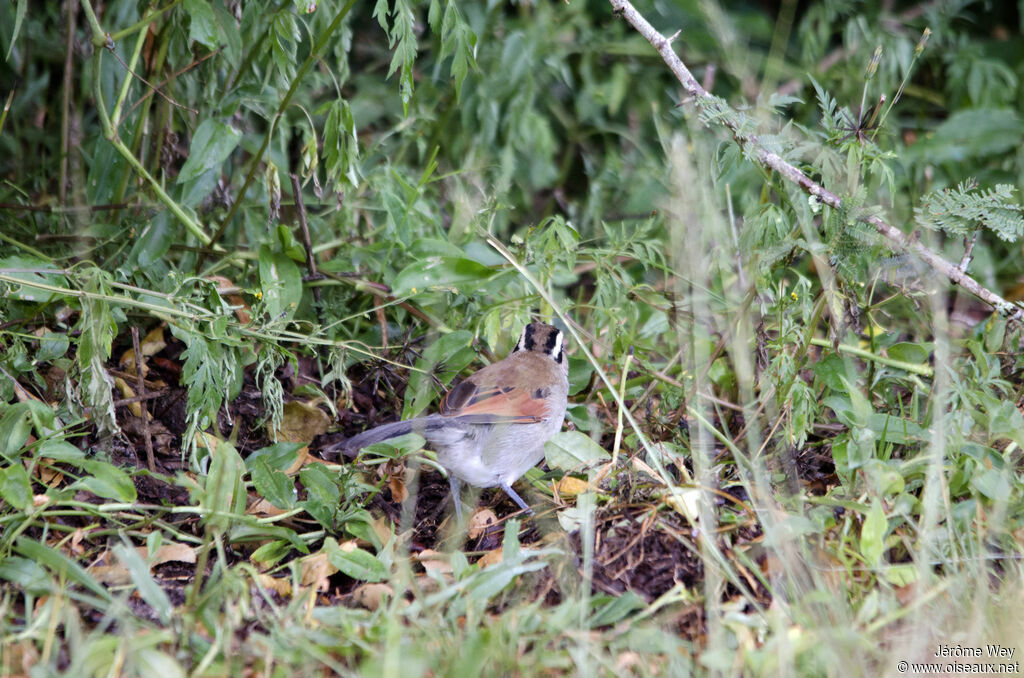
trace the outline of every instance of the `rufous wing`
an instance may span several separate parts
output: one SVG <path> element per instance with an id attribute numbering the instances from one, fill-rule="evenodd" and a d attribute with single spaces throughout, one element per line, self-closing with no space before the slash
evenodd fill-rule
<path id="1" fill-rule="evenodd" d="M 537 423 L 548 416 L 548 406 L 540 392 L 531 393 L 524 389 L 511 386 L 480 385 L 468 380 L 460 383 L 447 393 L 440 403 L 439 412 L 442 416 L 471 418 L 474 423 Z"/>

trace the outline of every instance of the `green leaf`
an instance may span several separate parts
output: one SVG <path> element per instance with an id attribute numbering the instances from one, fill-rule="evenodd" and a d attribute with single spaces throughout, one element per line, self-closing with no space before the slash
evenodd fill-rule
<path id="1" fill-rule="evenodd" d="M 260 457 L 255 462 L 252 468 L 252 478 L 255 489 L 259 494 L 276 507 L 280 509 L 288 509 L 294 506 L 297 497 L 294 483 L 285 473 L 270 466 L 266 457 Z"/>
<path id="2" fill-rule="evenodd" d="M 263 459 L 267 462 L 269 468 L 281 471 L 288 469 L 295 463 L 298 457 L 298 451 L 304 447 L 304 443 L 280 442 L 259 449 L 248 456 L 245 461 L 246 467 L 252 471 L 258 460 Z"/>
<path id="3" fill-rule="evenodd" d="M 615 596 L 606 596 L 592 601 L 595 606 L 600 604 L 599 608 L 594 611 L 588 620 L 589 628 L 596 628 L 613 625 L 625 619 L 634 612 L 647 607 L 647 602 L 630 589 L 621 595 Z"/>
<path id="4" fill-rule="evenodd" d="M 884 550 L 884 539 L 887 528 L 887 521 L 880 502 L 875 499 L 862 524 L 860 540 L 860 551 L 869 566 L 874 567 L 880 564 Z"/>
<path id="5" fill-rule="evenodd" d="M 34 356 L 36 361 L 43 362 L 49 362 L 62 357 L 67 353 L 70 343 L 67 335 L 62 333 L 45 332 L 39 340 L 39 349 Z"/>
<path id="6" fill-rule="evenodd" d="M 148 269 L 156 263 L 161 261 L 166 254 L 178 235 L 177 222 L 172 226 L 168 211 L 162 211 L 145 224 L 136 238 L 128 257 L 129 265 L 143 269 Z"/>
<path id="7" fill-rule="evenodd" d="M 227 441 L 219 440 L 211 451 L 211 459 L 209 472 L 205 480 L 205 491 L 199 506 L 207 512 L 204 519 L 208 529 L 217 532 L 223 532 L 232 524 L 236 504 L 241 504 L 243 509 L 246 496 L 242 482 L 242 476 L 244 465 L 234 446 Z"/>
<path id="8" fill-rule="evenodd" d="M 841 356 L 834 352 L 830 352 L 814 363 L 812 369 L 814 375 L 821 379 L 829 389 L 840 393 L 845 392 L 845 387 L 842 379 L 848 375 L 846 363 Z"/>
<path id="9" fill-rule="evenodd" d="M 65 462 L 80 466 L 85 458 L 85 453 L 75 446 L 65 440 L 51 438 L 44 441 L 39 445 L 38 454 L 39 458 L 48 458 L 60 462 Z"/>
<path id="10" fill-rule="evenodd" d="M 314 464 L 304 467 L 300 472 L 298 477 L 306 490 L 306 499 L 297 504 L 304 509 L 326 529 L 333 529 L 335 520 L 341 499 L 341 495 L 336 476 L 321 464 Z"/>
<path id="11" fill-rule="evenodd" d="M 130 548 L 122 544 L 116 544 L 112 550 L 128 571 L 135 586 L 143 600 L 154 610 L 161 622 L 166 625 L 170 622 L 173 611 L 173 606 L 167 594 L 151 576 L 149 566 L 134 548 Z"/>
<path id="12" fill-rule="evenodd" d="M 20 461 L 16 461 L 0 470 L 0 497 L 12 506 L 20 511 L 26 511 L 32 504 L 32 491 L 30 477 Z"/>
<path id="13" fill-rule="evenodd" d="M 348 550 L 338 547 L 328 552 L 328 561 L 340 571 L 353 579 L 370 582 L 378 582 L 387 579 L 388 571 L 380 560 L 372 554 L 360 548 Z"/>
<path id="14" fill-rule="evenodd" d="M 976 108 L 957 111 L 951 115 L 926 138 L 906 148 L 903 153 L 905 162 L 924 161 L 935 165 L 952 162 L 959 163 L 976 158 L 984 158 L 1013 151 L 1020 147 L 1024 138 L 1024 125 L 1015 109 Z"/>
<path id="15" fill-rule="evenodd" d="M 473 260 L 462 257 L 432 257 L 425 260 L 416 262 L 408 266 L 397 275 L 392 285 L 392 293 L 395 297 L 402 298 L 438 289 L 459 293 L 460 286 L 463 290 L 471 290 L 485 282 L 495 275 L 496 271 Z"/>
<path id="16" fill-rule="evenodd" d="M 10 256 L 0 259 L 0 269 L 16 269 L 3 271 L 6 276 L 28 283 L 34 283 L 62 289 L 67 288 L 67 279 L 59 273 L 48 273 L 47 270 L 55 270 L 52 263 L 39 258 L 24 256 Z M 18 285 L 12 284 L 7 293 L 11 298 L 27 302 L 46 303 L 61 297 L 61 293 L 37 288 L 30 285 Z M 19 269 L 35 269 L 31 271 L 17 270 Z"/>
<path id="17" fill-rule="evenodd" d="M 9 556 L 0 560 L 0 577 L 12 583 L 18 588 L 32 595 L 41 596 L 52 592 L 51 580 L 42 566 L 38 562 L 17 556 Z"/>
<path id="18" fill-rule="evenodd" d="M 995 501 L 1008 501 L 1013 493 L 1013 488 L 1007 476 L 1007 472 L 992 468 L 988 468 L 976 473 L 971 479 L 971 486 L 978 492 L 988 499 Z"/>
<path id="19" fill-rule="evenodd" d="M 192 139 L 189 155 L 178 176 L 177 183 L 182 184 L 197 179 L 208 170 L 219 168 L 237 146 L 241 138 L 241 133 L 230 126 L 214 119 L 208 118 L 202 122 L 196 130 Z"/>
<path id="20" fill-rule="evenodd" d="M 284 253 L 274 252 L 264 244 L 259 251 L 259 264 L 260 284 L 263 294 L 263 302 L 267 312 L 274 321 L 284 318 L 292 318 L 302 297 L 302 286 L 301 273 L 295 262 Z"/>
<path id="21" fill-rule="evenodd" d="M 575 471 L 583 467 L 610 460 L 611 455 L 588 436 L 578 431 L 563 431 L 555 434 L 545 445 L 545 455 L 548 465 L 553 469 L 559 469 L 567 471 Z"/>
<path id="22" fill-rule="evenodd" d="M 129 475 L 117 467 L 107 462 L 96 460 L 85 460 L 79 463 L 83 471 L 89 475 L 83 477 L 73 484 L 71 488 L 84 489 L 100 497 L 122 502 L 134 502 L 137 498 L 136 488 Z"/>
<path id="23" fill-rule="evenodd" d="M 227 39 L 220 25 L 209 2 L 205 0 L 184 0 L 183 7 L 190 19 L 189 32 L 189 39 L 200 43 L 209 49 L 214 50 Z"/>
<path id="24" fill-rule="evenodd" d="M 25 444 L 33 429 L 32 404 L 36 401 L 27 401 L 16 403 L 7 408 L 0 420 L 0 454 L 9 459 L 17 459 L 20 455 Z"/>
<path id="25" fill-rule="evenodd" d="M 60 579 L 67 579 L 84 587 L 109 604 L 113 602 L 113 598 L 107 590 L 95 580 L 79 565 L 61 553 L 29 537 L 22 536 L 17 539 L 15 550 L 22 555 L 44 566 L 55 576 Z"/>

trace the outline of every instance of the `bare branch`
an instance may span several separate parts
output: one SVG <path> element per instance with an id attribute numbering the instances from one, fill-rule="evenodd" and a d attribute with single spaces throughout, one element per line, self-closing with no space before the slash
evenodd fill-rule
<path id="1" fill-rule="evenodd" d="M 894 249 L 912 252 L 938 272 L 997 311 L 1012 322 L 1024 326 L 1024 307 L 1011 302 L 985 287 L 954 264 L 943 259 L 940 255 L 877 216 L 868 216 L 863 219 L 888 240 Z M 609 0 L 616 15 L 625 19 L 655 48 L 698 107 L 721 109 L 721 101 L 711 96 L 696 80 L 671 47 L 671 42 L 658 32 L 633 6 L 628 0 Z M 831 208 L 842 209 L 842 202 L 840 198 L 807 176 L 797 168 L 763 146 L 756 135 L 741 130 L 738 124 L 728 116 L 714 116 L 727 126 L 740 146 L 761 165 L 778 173 Z"/>

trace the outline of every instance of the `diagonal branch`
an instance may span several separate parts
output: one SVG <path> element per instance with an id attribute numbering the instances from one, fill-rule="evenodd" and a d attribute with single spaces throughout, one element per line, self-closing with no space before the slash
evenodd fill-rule
<path id="1" fill-rule="evenodd" d="M 912 252 L 938 272 L 996 310 L 1001 315 L 1020 326 L 1024 326 L 1024 307 L 1009 301 L 985 287 L 954 264 L 943 259 L 940 255 L 877 216 L 868 216 L 863 219 L 888 240 L 894 249 Z M 720 112 L 724 102 L 710 94 L 699 84 L 671 47 L 672 40 L 660 34 L 633 6 L 628 0 L 609 0 L 616 15 L 625 18 L 658 52 L 687 92 L 695 101 L 697 106 L 710 112 Z M 825 204 L 835 209 L 842 209 L 842 200 L 778 155 L 767 150 L 760 142 L 756 135 L 745 130 L 730 116 L 716 115 L 730 130 L 740 146 L 762 166 L 776 172 Z"/>

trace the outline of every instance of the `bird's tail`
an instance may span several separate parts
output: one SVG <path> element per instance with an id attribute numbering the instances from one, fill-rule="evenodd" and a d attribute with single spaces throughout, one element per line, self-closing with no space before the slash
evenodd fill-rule
<path id="1" fill-rule="evenodd" d="M 348 456 L 353 456 L 361 449 L 380 442 L 407 434 L 413 431 L 422 429 L 422 419 L 412 419 L 385 424 L 366 431 L 349 439 L 344 442 L 343 453 Z"/>

